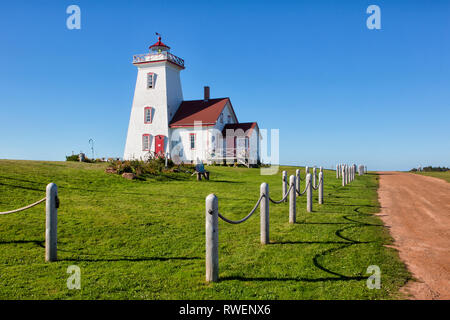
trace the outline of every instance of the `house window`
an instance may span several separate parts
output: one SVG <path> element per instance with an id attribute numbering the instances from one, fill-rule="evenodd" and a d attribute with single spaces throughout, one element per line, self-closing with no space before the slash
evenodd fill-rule
<path id="1" fill-rule="evenodd" d="M 152 108 L 150 107 L 145 107 L 144 110 L 144 122 L 145 124 L 149 124 L 152 123 Z"/>
<path id="2" fill-rule="evenodd" d="M 148 134 L 143 134 L 142 139 L 142 150 L 145 151 L 149 151 L 150 149 L 150 135 Z"/>
<path id="3" fill-rule="evenodd" d="M 190 147 L 191 149 L 195 149 L 195 133 L 191 133 L 190 136 Z"/>
<path id="4" fill-rule="evenodd" d="M 249 138 L 247 137 L 245 137 L 245 148 L 246 150 L 249 149 Z"/>
<path id="5" fill-rule="evenodd" d="M 147 88 L 154 88 L 154 73 L 148 73 L 147 76 Z"/>

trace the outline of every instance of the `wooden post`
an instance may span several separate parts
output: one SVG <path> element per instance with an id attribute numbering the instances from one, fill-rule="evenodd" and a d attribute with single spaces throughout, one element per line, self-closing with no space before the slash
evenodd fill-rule
<path id="1" fill-rule="evenodd" d="M 318 202 L 319 204 L 323 204 L 323 190 L 324 184 L 323 175 L 323 171 L 319 172 L 319 180 L 318 197 Z"/>
<path id="2" fill-rule="evenodd" d="M 308 186 L 307 189 L 307 212 L 312 212 L 312 205 L 313 207 L 312 198 L 312 183 L 311 174 L 308 173 L 306 177 L 306 185 Z"/>
<path id="3" fill-rule="evenodd" d="M 346 175 L 346 185 L 350 183 L 349 176 L 349 166 L 347 165 L 345 165 Z"/>
<path id="4" fill-rule="evenodd" d="M 45 261 L 57 261 L 57 207 L 58 209 L 57 187 L 55 183 L 49 183 L 46 188 L 46 216 L 45 249 Z"/>
<path id="5" fill-rule="evenodd" d="M 313 167 L 312 176 L 313 182 L 313 186 L 316 187 L 316 167 Z"/>
<path id="6" fill-rule="evenodd" d="M 336 165 L 336 177 L 338 180 L 339 176 L 339 165 Z"/>
<path id="7" fill-rule="evenodd" d="M 300 184 L 301 178 L 300 173 L 300 169 L 297 169 L 296 172 L 296 191 L 297 189 L 299 193 L 300 191 Z"/>
<path id="8" fill-rule="evenodd" d="M 264 196 L 265 197 L 261 200 L 260 207 L 260 238 L 261 244 L 268 244 L 270 240 L 269 235 L 269 185 L 266 183 L 262 183 L 260 187 L 260 196 Z"/>
<path id="9" fill-rule="evenodd" d="M 206 211 L 205 229 L 206 233 L 206 257 L 205 261 L 206 265 L 206 282 L 214 282 L 218 281 L 218 270 L 219 266 L 218 251 L 218 199 L 215 194 L 211 194 L 206 197 L 205 205 Z"/>
<path id="10" fill-rule="evenodd" d="M 347 185 L 345 183 L 345 166 L 342 166 L 342 170 L 341 174 L 342 180 L 342 186 L 343 186 Z"/>
<path id="11" fill-rule="evenodd" d="M 282 171 L 282 196 L 283 198 L 286 194 L 287 190 L 287 173 L 286 171 Z M 287 199 L 285 199 L 284 202 L 287 202 Z"/>
<path id="12" fill-rule="evenodd" d="M 293 175 L 291 175 L 289 180 L 289 184 L 291 188 L 289 195 L 289 223 L 293 223 L 292 224 L 296 222 L 296 191 L 295 193 L 296 177 Z"/>

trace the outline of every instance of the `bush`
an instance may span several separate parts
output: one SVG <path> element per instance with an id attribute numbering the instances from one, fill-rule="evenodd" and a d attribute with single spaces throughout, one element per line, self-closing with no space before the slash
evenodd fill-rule
<path id="1" fill-rule="evenodd" d="M 66 161 L 79 161 L 78 156 L 79 155 L 69 155 L 71 156 L 66 156 Z"/>
<path id="2" fill-rule="evenodd" d="M 426 166 L 428 167 L 423 167 L 421 171 L 428 172 L 442 172 L 449 171 L 450 169 L 450 168 L 444 167 L 438 167 Z M 414 168 L 409 171 L 414 172 L 418 171 L 418 169 Z"/>
<path id="3" fill-rule="evenodd" d="M 143 177 L 147 175 L 151 175 L 153 176 L 160 175 L 166 172 L 176 173 L 189 171 L 189 169 L 193 169 L 194 166 L 190 165 L 189 166 L 182 163 L 180 165 L 176 166 L 172 160 L 168 159 L 167 164 L 167 169 L 165 166 L 165 158 L 155 158 L 147 161 L 137 160 L 127 160 L 123 161 L 119 160 L 108 159 L 109 165 L 105 172 L 114 172 L 120 175 L 124 173 L 134 173 L 138 177 Z"/>

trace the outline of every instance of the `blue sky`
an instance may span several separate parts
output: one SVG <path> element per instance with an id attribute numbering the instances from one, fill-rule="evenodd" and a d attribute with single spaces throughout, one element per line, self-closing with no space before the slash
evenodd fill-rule
<path id="1" fill-rule="evenodd" d="M 283 164 L 334 166 L 336 162 L 365 163 L 369 169 L 390 170 L 405 170 L 420 165 L 450 165 L 450 1 L 132 1 L 74 1 L 11 1 L 0 4 L 0 136 L 0 158 L 56 160 L 64 160 L 66 155 L 83 151 L 90 155 L 89 138 L 93 138 L 96 156 L 122 156 L 124 148 L 137 70 L 131 63 L 132 54 L 148 52 L 148 46 L 155 42 L 155 31 L 160 32 L 173 53 L 185 59 L 186 68 L 181 75 L 185 100 L 202 98 L 204 84 L 211 86 L 211 97 L 230 97 L 240 122 L 257 121 L 262 129 L 280 128 L 280 159 Z M 81 30 L 67 30 L 66 25 L 66 7 L 76 3 L 81 9 Z M 381 30 L 369 30 L 366 26 L 366 7 L 376 3 L 381 9 Z"/>

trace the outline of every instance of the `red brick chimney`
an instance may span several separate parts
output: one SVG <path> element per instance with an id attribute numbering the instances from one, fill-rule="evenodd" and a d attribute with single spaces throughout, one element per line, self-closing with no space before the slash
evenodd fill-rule
<path id="1" fill-rule="evenodd" d="M 210 87 L 208 86 L 204 86 L 204 100 L 205 102 L 209 100 L 210 98 Z"/>

